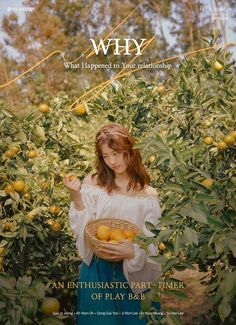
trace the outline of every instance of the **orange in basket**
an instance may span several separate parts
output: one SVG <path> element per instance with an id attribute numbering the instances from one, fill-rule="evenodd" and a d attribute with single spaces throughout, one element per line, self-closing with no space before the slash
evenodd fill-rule
<path id="1" fill-rule="evenodd" d="M 100 218 L 102 219 L 92 220 L 88 222 L 85 228 L 85 237 L 88 244 L 92 249 L 96 255 L 104 259 L 109 260 L 109 255 L 98 251 L 102 243 L 107 242 L 115 245 L 118 244 L 121 239 L 125 239 L 132 240 L 140 231 L 139 227 L 132 223 L 126 220 L 113 218 Z"/>

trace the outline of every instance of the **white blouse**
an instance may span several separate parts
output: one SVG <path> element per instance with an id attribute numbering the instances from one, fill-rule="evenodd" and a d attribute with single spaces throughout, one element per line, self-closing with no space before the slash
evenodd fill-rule
<path id="1" fill-rule="evenodd" d="M 81 188 L 81 195 L 85 208 L 86 209 L 80 211 L 76 210 L 73 202 L 71 202 L 69 212 L 69 223 L 73 232 L 76 237 L 76 247 L 78 248 L 81 259 L 89 266 L 93 256 L 93 252 L 86 242 L 84 235 L 84 231 L 86 224 L 89 220 L 110 217 L 124 219 L 129 221 L 139 226 L 145 235 L 152 237 L 153 235 L 145 226 L 144 224 L 147 220 L 156 226 L 161 215 L 161 211 L 158 198 L 155 196 L 128 196 L 123 194 L 113 193 L 108 194 L 105 189 L 84 183 Z M 146 290 L 145 288 L 132 288 L 131 283 L 138 282 L 152 282 L 161 275 L 161 266 L 153 261 L 148 255 L 156 255 L 156 249 L 154 245 L 150 244 L 147 251 L 141 248 L 139 244 L 134 243 L 135 255 L 133 259 L 123 259 L 123 268 L 124 276 L 131 286 L 131 290 L 135 293 L 140 293 Z"/>

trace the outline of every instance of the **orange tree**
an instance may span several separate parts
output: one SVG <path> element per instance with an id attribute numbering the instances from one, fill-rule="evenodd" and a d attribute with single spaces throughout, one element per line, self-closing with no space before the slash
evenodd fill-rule
<path id="1" fill-rule="evenodd" d="M 0 182 L 1 212 L 0 235 L 0 301 L 1 307 L 0 324 L 56 324 L 74 324 L 74 317 L 73 313 L 76 305 L 75 291 L 68 283 L 77 283 L 78 269 L 80 260 L 68 222 L 68 208 L 69 198 L 62 181 L 66 173 L 71 172 L 75 174 L 80 178 L 90 171 L 94 158 L 90 147 L 93 140 L 91 134 L 103 121 L 103 117 L 89 119 L 88 108 L 83 109 L 79 108 L 72 112 L 65 108 L 68 101 L 66 97 L 61 99 L 57 98 L 50 103 L 43 103 L 31 110 L 17 116 L 1 105 L 1 153 Z M 60 312 L 73 312 L 71 314 L 55 315 Z M 65 284 L 59 288 L 58 282 Z"/>

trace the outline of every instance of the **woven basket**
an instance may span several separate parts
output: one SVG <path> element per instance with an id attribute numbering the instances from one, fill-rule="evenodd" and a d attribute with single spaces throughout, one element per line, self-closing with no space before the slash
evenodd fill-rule
<path id="1" fill-rule="evenodd" d="M 97 229 L 100 225 L 105 225 L 110 227 L 111 228 L 118 228 L 122 230 L 126 229 L 134 231 L 136 235 L 141 232 L 138 226 L 126 220 L 113 218 L 100 218 L 102 219 L 93 220 L 89 221 L 86 225 L 85 230 L 85 236 L 87 243 L 91 248 L 95 254 L 96 255 L 106 260 L 109 260 L 109 256 L 107 254 L 97 251 L 100 247 L 103 242 L 104 244 L 104 241 L 100 240 L 96 237 L 96 233 Z M 111 243 L 112 245 L 116 245 L 115 243 Z"/>

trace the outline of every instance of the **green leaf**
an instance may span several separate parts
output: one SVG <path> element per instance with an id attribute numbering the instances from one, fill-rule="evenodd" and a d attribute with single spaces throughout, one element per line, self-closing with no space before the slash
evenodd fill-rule
<path id="1" fill-rule="evenodd" d="M 45 254 L 41 253 L 42 252 L 33 251 L 32 254 L 33 256 L 38 257 L 45 257 Z"/>
<path id="2" fill-rule="evenodd" d="M 165 241 L 167 241 L 168 240 L 170 235 L 173 231 L 174 230 L 168 229 L 164 229 L 160 231 L 159 236 L 159 240 L 160 242 Z"/>
<path id="3" fill-rule="evenodd" d="M 21 277 L 19 277 L 16 284 L 16 288 L 20 290 L 21 291 L 23 291 L 27 289 L 27 287 L 28 289 L 31 283 L 31 279 L 32 281 L 31 277 L 25 276 Z"/>
<path id="4" fill-rule="evenodd" d="M 213 199 L 217 199 L 217 197 L 216 196 L 205 193 L 203 193 L 197 192 L 195 195 L 195 199 L 199 201 L 208 201 Z"/>
<path id="5" fill-rule="evenodd" d="M 234 288 L 236 287 L 236 271 L 232 272 L 229 272 L 229 271 L 225 273 L 223 281 L 220 284 L 220 288 L 224 297 L 229 296 L 230 296 L 232 292 L 233 295 Z"/>
<path id="6" fill-rule="evenodd" d="M 189 244 L 195 243 L 193 244 L 198 245 L 198 237 L 196 231 L 191 228 L 186 226 L 184 230 L 184 237 Z"/>
<path id="7" fill-rule="evenodd" d="M 0 309 L 1 309 L 5 308 L 7 304 L 4 302 L 0 302 Z"/>
<path id="8" fill-rule="evenodd" d="M 169 269 L 174 265 L 178 264 L 179 262 L 180 261 L 176 258 L 171 258 L 173 259 L 169 259 L 163 267 L 162 269 L 164 273 L 165 272 Z"/>
<path id="9" fill-rule="evenodd" d="M 37 232 L 37 235 L 40 240 L 44 243 L 45 242 L 45 238 L 41 232 Z"/>
<path id="10" fill-rule="evenodd" d="M 22 130 L 19 130 L 18 134 L 17 132 L 17 139 L 20 140 L 21 143 L 26 143 L 27 142 L 27 138 L 25 134 Z"/>
<path id="11" fill-rule="evenodd" d="M 9 319 L 10 323 L 16 325 L 20 324 L 21 315 L 22 313 L 22 307 L 18 305 L 15 305 L 10 311 L 9 315 Z"/>
<path id="12" fill-rule="evenodd" d="M 221 254 L 224 250 L 225 246 L 225 239 L 222 239 L 222 237 L 218 237 L 215 242 L 215 246 L 216 252 L 217 254 Z"/>
<path id="13" fill-rule="evenodd" d="M 165 190 L 168 191 L 176 191 L 174 192 L 184 193 L 184 191 L 181 185 L 175 184 L 166 184 L 165 186 Z"/>
<path id="14" fill-rule="evenodd" d="M 183 291 L 175 290 L 165 290 L 165 294 L 171 295 L 176 297 L 178 298 L 185 299 L 189 299 L 189 298 Z"/>
<path id="15" fill-rule="evenodd" d="M 12 203 L 12 199 L 10 198 L 6 200 L 4 204 L 4 206 L 11 205 Z"/>
<path id="16" fill-rule="evenodd" d="M 159 232 L 158 228 L 157 230 L 156 227 L 150 222 L 146 221 L 145 223 L 145 227 L 150 231 L 155 234 L 158 234 Z"/>
<path id="17" fill-rule="evenodd" d="M 180 265 L 193 270 L 196 270 L 196 266 L 195 268 L 190 262 L 184 261 L 183 263 L 182 261 Z"/>
<path id="18" fill-rule="evenodd" d="M 188 182 L 185 178 L 182 172 L 183 171 L 181 171 L 177 169 L 175 172 L 175 176 L 178 183 L 182 184 L 182 187 L 184 191 L 185 192 L 189 191 L 190 187 L 190 186 Z"/>
<path id="19" fill-rule="evenodd" d="M 32 319 L 33 319 L 37 311 L 38 305 L 37 300 L 30 298 L 22 298 L 21 302 L 23 307 L 23 310 L 24 314 Z"/>
<path id="20" fill-rule="evenodd" d="M 38 125 L 36 125 L 35 129 L 35 133 L 41 140 L 45 141 L 46 139 L 44 129 Z"/>
<path id="21" fill-rule="evenodd" d="M 203 203 L 199 204 L 192 203 L 191 206 L 192 207 L 186 207 L 182 209 L 181 209 L 179 213 L 183 216 L 187 216 L 191 217 L 197 221 L 201 223 L 208 224 L 207 219 L 208 215 L 209 217 L 209 212 Z"/>
<path id="22" fill-rule="evenodd" d="M 22 226 L 19 230 L 19 236 L 21 239 L 22 237 L 24 241 L 24 243 L 27 237 L 28 232 L 26 227 L 24 226 Z"/>
<path id="23" fill-rule="evenodd" d="M 57 265 L 59 263 L 61 256 L 61 254 L 58 254 L 58 255 L 55 259 L 53 263 L 53 266 Z"/>
<path id="24" fill-rule="evenodd" d="M 155 261 L 155 262 L 163 264 L 163 263 L 167 263 L 165 262 L 169 259 L 165 257 L 166 256 L 160 255 L 158 256 L 148 256 Z"/>
<path id="25" fill-rule="evenodd" d="M 174 252 L 177 257 L 179 253 L 180 243 L 180 238 L 179 234 L 177 234 L 176 239 L 174 245 Z"/>
<path id="26" fill-rule="evenodd" d="M 53 317 L 48 317 L 44 319 L 43 319 L 40 324 L 41 325 L 64 325 L 64 324 L 60 319 Z"/>
<path id="27" fill-rule="evenodd" d="M 220 229 L 225 229 L 226 225 L 216 216 L 214 216 L 208 215 L 207 218 L 208 223 L 212 228 L 217 230 Z"/>
<path id="28" fill-rule="evenodd" d="M 16 284 L 16 279 L 14 277 L 10 277 L 2 276 L 1 274 L 0 279 L 0 287 L 3 288 L 1 287 L 8 289 L 10 292 L 12 288 L 13 289 L 14 289 Z"/>
<path id="29" fill-rule="evenodd" d="M 41 281 L 40 279 L 33 281 L 31 287 L 26 290 L 26 294 L 32 297 L 39 299 L 44 298 L 45 294 L 46 287 L 45 286 Z"/>
<path id="30" fill-rule="evenodd" d="M 221 319 L 223 321 L 228 317 L 231 311 L 231 307 L 229 303 L 227 303 L 229 302 L 223 299 L 218 308 L 218 312 Z"/>

